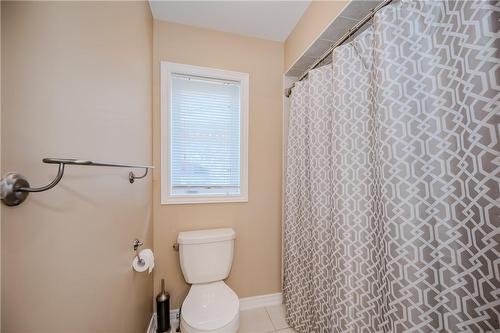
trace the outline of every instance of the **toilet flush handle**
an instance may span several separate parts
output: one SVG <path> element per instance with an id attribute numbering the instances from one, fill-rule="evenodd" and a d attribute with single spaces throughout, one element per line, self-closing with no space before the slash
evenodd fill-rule
<path id="1" fill-rule="evenodd" d="M 179 245 L 177 242 L 173 244 L 173 247 L 174 251 L 179 251 Z"/>

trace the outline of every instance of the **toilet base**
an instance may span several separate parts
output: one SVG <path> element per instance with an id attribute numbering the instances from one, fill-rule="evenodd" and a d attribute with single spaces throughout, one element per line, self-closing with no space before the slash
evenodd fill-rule
<path id="1" fill-rule="evenodd" d="M 239 312 L 238 314 L 230 323 L 221 328 L 213 330 L 200 330 L 192 327 L 185 322 L 182 317 L 182 311 L 181 313 L 180 324 L 181 332 L 184 333 L 236 333 L 239 327 Z"/>

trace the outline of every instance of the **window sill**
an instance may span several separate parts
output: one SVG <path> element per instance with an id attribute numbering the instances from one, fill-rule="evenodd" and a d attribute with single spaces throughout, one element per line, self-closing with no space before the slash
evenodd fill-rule
<path id="1" fill-rule="evenodd" d="M 236 196 L 179 196 L 171 196 L 165 195 L 161 200 L 161 205 L 186 204 L 199 204 L 222 203 L 241 203 L 248 202 L 248 196 L 244 196 L 240 195 Z"/>

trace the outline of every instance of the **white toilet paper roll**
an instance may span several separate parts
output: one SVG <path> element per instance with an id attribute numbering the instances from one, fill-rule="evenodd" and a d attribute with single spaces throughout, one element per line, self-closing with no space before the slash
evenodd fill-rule
<path id="1" fill-rule="evenodd" d="M 143 272 L 147 270 L 150 274 L 154 267 L 154 257 L 153 252 L 149 249 L 144 249 L 139 252 L 138 256 L 135 256 L 133 260 L 132 266 L 135 271 L 139 272 Z M 141 261 L 139 260 L 139 256 L 143 260 Z"/>

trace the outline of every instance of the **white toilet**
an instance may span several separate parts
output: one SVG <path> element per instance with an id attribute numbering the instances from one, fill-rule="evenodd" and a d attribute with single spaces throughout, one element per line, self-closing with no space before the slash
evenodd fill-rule
<path id="1" fill-rule="evenodd" d="M 189 292 L 182 305 L 180 322 L 182 333 L 235 333 L 239 326 L 239 299 L 235 292 L 230 288 L 223 281 L 229 274 L 233 258 L 235 231 L 230 228 L 224 228 L 183 232 L 179 233 L 177 241 L 179 246 L 180 261 L 182 272 L 187 283 L 192 284 Z"/>

